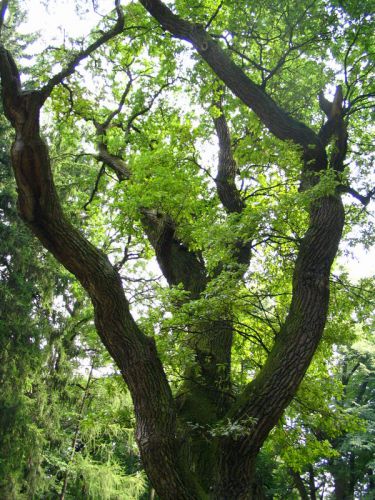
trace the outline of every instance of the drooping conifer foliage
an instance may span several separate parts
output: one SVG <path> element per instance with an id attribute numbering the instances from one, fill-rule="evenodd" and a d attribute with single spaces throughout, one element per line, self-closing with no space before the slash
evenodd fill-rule
<path id="1" fill-rule="evenodd" d="M 65 37 L 61 46 L 46 46 L 25 63 L 27 52 L 22 44 L 10 43 L 8 12 L 18 8 L 15 2 L 2 1 L 0 68 L 4 117 L 10 122 L 2 144 L 11 146 L 10 158 L 17 187 L 19 217 L 47 251 L 38 264 L 54 293 L 50 308 L 65 307 L 58 326 L 87 325 L 66 338 L 65 347 L 79 350 L 79 357 L 92 367 L 81 385 L 64 464 L 50 472 L 59 485 L 59 498 L 104 495 L 87 478 L 103 472 L 103 455 L 82 438 L 93 382 L 106 385 L 107 374 L 98 370 L 108 353 L 132 397 L 137 443 L 145 474 L 161 499 L 248 499 L 272 497 L 287 487 L 290 494 L 312 499 L 322 487 L 339 495 L 370 494 L 373 487 L 372 448 L 365 449 L 373 417 L 365 411 L 373 390 L 373 366 L 369 333 L 373 282 L 368 279 L 354 286 L 334 259 L 357 242 L 372 243 L 371 201 L 375 193 L 371 171 L 371 104 L 375 90 L 371 88 L 373 20 L 367 2 L 305 1 L 235 1 L 163 2 L 159 0 L 115 1 L 112 10 L 80 41 Z M 107 464 L 120 478 L 106 497 L 113 498 L 132 480 L 124 475 L 140 470 L 137 459 L 120 449 Z M 36 327 L 36 336 L 42 335 L 45 343 L 31 342 L 41 360 L 26 369 L 38 380 L 47 363 L 44 352 L 50 352 L 55 338 Z M 132 419 L 124 392 L 118 401 L 128 417 L 122 419 L 106 398 L 107 414 L 124 430 Z M 126 437 L 123 431 L 111 438 L 101 426 L 102 450 Z M 22 310 L 21 321 L 37 318 L 33 302 L 27 299 L 29 310 Z M 79 2 L 77 6 L 103 13 L 101 2 Z M 96 330 L 106 354 L 93 337 L 91 306 Z M 119 396 L 123 390 L 116 376 L 110 385 Z M 1 284 L 22 299 L 5 276 Z M 144 483 L 134 481 L 134 495 L 141 495 Z M 71 353 L 70 370 L 79 378 Z M 358 450 L 347 445 L 357 435 Z M 54 270 L 50 254 L 62 265 Z M 4 332 L 2 339 L 8 343 L 13 334 Z M 56 329 L 53 318 L 45 328 Z"/>

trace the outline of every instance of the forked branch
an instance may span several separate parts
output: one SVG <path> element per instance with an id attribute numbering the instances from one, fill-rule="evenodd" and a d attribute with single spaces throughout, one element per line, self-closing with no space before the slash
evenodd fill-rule
<path id="1" fill-rule="evenodd" d="M 188 21 L 175 14 L 160 0 L 140 0 L 140 2 L 159 23 L 164 30 L 168 31 L 177 38 L 190 42 L 215 73 L 242 102 L 252 109 L 268 129 L 278 138 L 282 140 L 290 140 L 302 147 L 310 170 L 314 170 L 314 159 L 323 155 L 320 141 L 314 131 L 285 112 L 271 97 L 266 94 L 262 88 L 251 80 L 231 59 L 218 44 L 205 30 L 202 26 Z"/>

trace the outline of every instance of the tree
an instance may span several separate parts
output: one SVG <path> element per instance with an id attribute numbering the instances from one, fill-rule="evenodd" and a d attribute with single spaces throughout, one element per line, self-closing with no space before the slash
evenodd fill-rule
<path id="1" fill-rule="evenodd" d="M 0 68 L 4 112 L 16 133 L 11 155 L 17 185 L 19 215 L 44 246 L 78 279 L 93 303 L 97 333 L 124 377 L 134 403 L 137 441 L 146 473 L 161 498 L 262 498 L 262 484 L 255 471 L 258 452 L 296 393 L 322 337 L 328 314 L 331 269 L 344 228 L 345 211 L 340 195 L 347 192 L 367 207 L 374 192 L 364 177 L 369 170 L 367 121 L 372 93 L 368 81 L 373 67 L 370 56 L 371 21 L 365 1 L 362 6 L 332 2 L 267 2 L 256 8 L 247 3 L 176 2 L 177 15 L 159 0 L 142 0 L 123 9 L 115 0 L 115 22 L 105 18 L 99 32 L 93 32 L 84 48 L 58 47 L 33 66 L 33 79 L 23 87 L 15 59 L 3 45 L 0 54 Z M 157 313 L 136 323 L 123 288 L 130 283 L 120 269 L 130 259 L 127 245 L 122 260 L 113 265 L 103 250 L 95 247 L 83 233 L 94 235 L 90 224 L 82 223 L 80 232 L 65 214 L 55 187 L 48 148 L 40 132 L 40 112 L 50 97 L 55 115 L 71 114 L 60 127 L 74 126 L 73 116 L 88 124 L 82 138 L 92 137 L 97 149 L 96 158 L 102 165 L 89 201 L 94 199 L 105 170 L 117 176 L 105 183 L 111 194 L 104 201 L 114 219 L 123 216 L 123 222 L 112 227 L 130 240 L 140 234 L 145 235 L 171 291 L 163 303 L 169 309 L 159 333 Z M 85 59 L 87 71 L 109 72 L 110 98 L 100 91 L 93 104 L 87 99 L 88 89 L 82 89 L 74 72 Z M 199 173 L 210 171 L 201 165 L 199 140 L 208 142 L 214 129 L 219 144 L 217 177 L 205 178 Z M 187 116 L 173 108 L 173 93 L 189 79 L 194 84 L 185 92 L 210 113 Z M 193 58 L 191 70 L 178 60 L 185 47 L 163 32 L 192 45 L 206 65 Z M 174 362 L 167 359 L 174 343 L 179 345 L 178 376 L 173 374 Z M 341 68 L 336 74 L 322 62 L 329 56 Z M 254 267 L 248 272 L 250 261 L 269 266 L 265 276 Z M 322 92 L 328 83 L 336 85 L 334 95 L 328 100 Z M 350 207 L 349 220 L 365 216 L 357 207 Z M 70 134 L 66 151 L 80 143 L 76 135 Z M 45 72 L 58 63 L 62 69 L 50 77 Z M 169 105 L 158 101 L 163 92 L 169 92 Z M 3 29 L 7 1 L 1 3 Z M 145 60 L 147 56 L 155 65 L 153 73 Z M 255 342 L 253 357 L 248 355 L 249 346 Z M 235 183 L 241 174 L 244 190 Z M 94 223 L 101 223 L 94 207 Z M 142 86 L 149 74 L 151 83 Z M 138 236 L 137 245 L 146 245 Z M 119 255 L 111 248 L 111 258 Z M 78 209 L 71 218 L 78 220 Z M 141 5 L 152 15 L 150 20 Z"/>
<path id="2" fill-rule="evenodd" d="M 133 418 L 129 393 L 121 385 L 95 332 L 91 307 L 64 270 L 53 261 L 17 216 L 15 182 L 12 174 L 8 149 L 11 138 L 11 128 L 1 112 L 0 231 L 0 424 L 0 497 L 7 500 L 27 498 L 61 498 L 68 495 L 78 497 L 84 491 L 87 498 L 111 498 L 126 491 L 129 498 L 140 497 L 146 486 L 144 477 L 141 472 L 131 424 Z M 82 373 L 81 365 L 91 359 L 94 365 L 87 375 Z M 22 16 L 21 8 L 17 8 L 11 24 L 17 24 Z M 22 36 L 18 39 L 27 46 L 32 42 L 28 36 Z M 106 375 L 98 376 L 104 370 Z"/>

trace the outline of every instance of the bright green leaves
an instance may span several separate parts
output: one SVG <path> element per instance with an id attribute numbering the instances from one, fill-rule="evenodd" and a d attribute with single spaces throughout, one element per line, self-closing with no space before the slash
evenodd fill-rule
<path id="1" fill-rule="evenodd" d="M 122 34 L 98 50 L 55 90 L 46 113 L 43 132 L 49 141 L 57 187 L 68 218 L 94 243 L 105 251 L 120 272 L 126 294 L 144 332 L 156 339 L 161 361 L 176 393 L 187 379 L 202 383 L 205 360 L 199 365 L 198 356 L 209 358 L 228 330 L 234 336 L 232 347 L 214 368 L 215 374 L 227 374 L 230 354 L 232 374 L 227 384 L 235 397 L 263 366 L 286 320 L 292 293 L 293 271 L 300 242 L 308 226 L 308 209 L 322 197 L 333 196 L 339 184 L 358 181 L 366 191 L 371 182 L 361 178 L 370 174 L 368 87 L 367 78 L 370 74 L 370 20 L 362 15 L 362 24 L 328 2 L 234 2 L 175 2 L 175 8 L 186 18 L 204 24 L 244 71 L 290 114 L 318 130 L 322 116 L 316 95 L 340 81 L 346 85 L 346 115 L 356 136 L 350 153 L 355 169 L 339 177 L 332 170 L 316 173 L 319 182 L 310 190 L 299 193 L 301 153 L 294 145 L 274 139 L 254 114 L 222 87 L 206 64 L 191 54 L 184 44 L 163 33 L 136 2 L 125 6 L 126 25 Z M 76 282 L 55 269 L 54 294 L 46 284 L 24 235 L 16 236 L 13 205 L 8 211 L 13 188 L 2 188 L 0 204 L 9 221 L 2 225 L 0 294 L 10 311 L 5 322 L 1 308 L 1 332 L 8 328 L 12 336 L 3 335 L 4 361 L 10 382 L 4 392 L 5 422 L 9 426 L 12 404 L 20 405 L 16 422 L 30 443 L 34 437 L 36 462 L 33 473 L 44 467 L 55 485 L 42 486 L 47 491 L 61 492 L 61 477 L 69 477 L 69 493 L 76 497 L 82 493 L 91 498 L 113 498 L 126 488 L 131 496 L 141 495 L 144 487 L 132 430 L 133 422 L 129 400 L 96 337 L 90 307 Z M 286 466 L 303 474 L 309 466 L 346 456 L 350 447 L 371 451 L 363 422 L 372 418 L 367 398 L 363 399 L 360 412 L 350 403 L 359 397 L 359 387 L 372 381 L 372 364 L 357 345 L 355 356 L 341 351 L 359 334 L 367 333 L 373 326 L 367 319 L 372 306 L 358 306 L 345 276 L 334 277 L 329 323 L 319 350 L 295 401 L 264 452 L 275 451 Z M 155 265 L 155 242 L 148 240 L 144 214 L 146 210 L 172 223 L 164 229 L 169 237 L 159 262 L 177 247 L 199 267 L 199 294 L 188 293 L 180 283 L 168 289 Z M 239 195 L 241 209 L 232 213 L 218 195 L 217 178 L 219 148 L 214 121 L 224 112 L 230 134 L 230 174 L 226 182 Z M 77 40 L 68 47 L 58 47 L 45 52 L 35 64 L 34 77 L 43 84 L 58 64 L 64 65 L 81 44 Z M 238 437 L 251 431 L 253 421 L 232 422 L 224 418 L 210 427 L 212 436 Z M 353 358 L 361 359 L 350 383 L 343 384 L 344 364 L 353 367 Z M 88 381 L 78 363 L 95 363 L 94 377 Z M 191 415 L 199 420 L 201 399 L 189 402 Z M 366 215 L 352 208 L 347 219 L 349 226 Z M 251 264 L 238 258 L 238 251 L 251 248 Z M 13 384 L 20 388 L 19 400 L 10 392 Z M 360 283 L 361 295 L 370 301 L 365 284 Z M 279 120 L 277 108 L 271 106 L 272 120 Z M 205 420 L 213 420 L 210 403 Z M 14 249 L 12 254 L 3 242 L 6 238 Z M 9 463 L 18 460 L 18 447 Z M 57 430 L 45 424 L 48 416 Z M 53 450 L 46 450 L 46 441 L 53 443 Z M 98 35 L 96 29 L 89 38 L 92 42 Z M 113 22 L 106 19 L 99 30 Z M 30 424 L 31 415 L 39 424 Z M 28 281 L 20 278 L 29 272 Z"/>

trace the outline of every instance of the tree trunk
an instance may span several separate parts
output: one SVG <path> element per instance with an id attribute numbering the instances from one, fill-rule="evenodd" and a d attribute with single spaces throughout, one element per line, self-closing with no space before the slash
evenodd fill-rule
<path id="1" fill-rule="evenodd" d="M 344 212 L 340 197 L 334 193 L 315 199 L 309 207 L 309 226 L 300 246 L 293 277 L 293 293 L 288 315 L 276 338 L 274 346 L 258 375 L 233 402 L 223 396 L 230 391 L 230 359 L 232 340 L 231 314 L 225 315 L 216 322 L 202 321 L 199 325 L 200 338 L 188 337 L 197 358 L 187 376 L 185 400 L 179 393 L 176 406 L 153 340 L 145 336 L 134 321 L 122 288 L 120 276 L 103 253 L 92 245 L 65 219 L 55 190 L 47 148 L 39 134 L 39 112 L 45 100 L 56 84 L 74 71 L 74 64 L 51 79 L 42 91 L 22 92 L 16 64 L 7 51 L 0 49 L 0 64 L 4 109 L 16 132 L 16 139 L 12 148 L 12 162 L 18 189 L 20 215 L 40 241 L 80 282 L 90 297 L 94 307 L 96 328 L 105 346 L 120 370 L 133 398 L 136 421 L 136 436 L 144 467 L 158 495 L 163 499 L 203 499 L 252 500 L 265 498 L 255 472 L 257 455 L 266 438 L 295 394 L 322 336 L 328 312 L 330 269 L 338 248 L 344 222 Z M 275 136 L 283 140 L 291 140 L 302 148 L 303 161 L 302 190 L 318 183 L 316 172 L 327 168 L 325 145 L 314 131 L 285 113 L 264 91 L 243 73 L 201 26 L 182 20 L 171 12 L 160 0 L 140 0 L 156 19 L 176 36 L 190 42 L 215 72 L 242 101 L 251 108 Z M 198 255 L 186 248 L 175 236 L 174 222 L 167 215 L 145 211 L 144 228 L 154 248 L 160 266 L 170 285 L 182 283 L 193 300 L 199 297 L 207 283 L 206 271 Z M 234 185 L 234 165 L 230 150 L 230 140 L 225 121 L 221 116 L 215 121 L 220 145 L 219 172 L 216 181 L 219 197 L 228 212 L 241 212 L 244 205 Z M 226 421 L 244 428 L 239 436 L 226 433 L 214 439 L 190 432 L 188 425 L 182 425 L 192 417 L 192 423 L 211 423 Z M 237 264 L 249 264 L 250 242 L 238 241 L 239 252 L 234 256 Z M 336 152 L 333 161 L 335 168 L 342 168 L 342 155 Z M 76 59 L 76 64 L 90 51 L 85 50 Z M 195 456 L 192 462 L 187 455 L 192 452 Z M 123 164 L 122 175 L 128 174 Z"/>
<path id="2" fill-rule="evenodd" d="M 18 204 L 20 216 L 49 251 L 71 272 L 76 276 L 91 298 L 95 313 L 95 324 L 101 339 L 120 370 L 133 398 L 136 420 L 136 437 L 144 465 L 150 479 L 164 499 L 188 499 L 199 498 L 201 493 L 194 476 L 187 468 L 179 453 L 176 425 L 176 413 L 171 391 L 157 353 L 154 341 L 142 333 L 131 316 L 128 302 L 123 291 L 120 277 L 105 255 L 86 240 L 64 217 L 53 182 L 48 150 L 39 133 L 39 113 L 46 96 L 39 91 L 22 92 L 17 67 L 9 52 L 0 48 L 0 66 L 4 112 L 16 131 L 16 138 L 12 147 L 11 158 L 18 189 Z"/>

